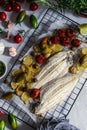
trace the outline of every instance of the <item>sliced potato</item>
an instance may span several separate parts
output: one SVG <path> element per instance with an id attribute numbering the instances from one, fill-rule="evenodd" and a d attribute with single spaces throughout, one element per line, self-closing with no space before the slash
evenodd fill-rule
<path id="1" fill-rule="evenodd" d="M 49 47 L 46 47 L 42 52 L 45 57 L 46 58 L 47 58 L 51 55 L 52 51 Z"/>
<path id="2" fill-rule="evenodd" d="M 84 67 L 83 67 L 79 64 L 77 64 L 76 67 L 77 70 L 80 71 L 84 71 Z"/>
<path id="3" fill-rule="evenodd" d="M 41 50 L 39 44 L 36 44 L 33 48 L 36 53 L 39 53 Z"/>
<path id="4" fill-rule="evenodd" d="M 85 56 L 83 55 L 87 55 L 87 47 L 83 47 L 80 52 L 80 57 Z"/>
<path id="5" fill-rule="evenodd" d="M 12 76 L 17 76 L 21 74 L 22 73 L 23 73 L 22 69 L 21 68 L 17 70 L 13 70 L 12 72 Z"/>
<path id="6" fill-rule="evenodd" d="M 11 82 L 11 87 L 12 89 L 16 89 L 18 87 L 16 82 Z"/>
<path id="7" fill-rule="evenodd" d="M 59 44 L 54 44 L 50 45 L 50 47 L 51 51 L 52 49 L 52 54 L 55 53 L 56 53 L 62 50 L 62 46 Z"/>
<path id="8" fill-rule="evenodd" d="M 38 73 L 40 70 L 41 69 L 39 65 L 36 67 L 36 68 L 32 66 L 32 72 L 34 75 Z"/>
<path id="9" fill-rule="evenodd" d="M 26 85 L 28 89 L 32 88 L 32 83 L 28 83 L 30 82 L 26 83 Z"/>
<path id="10" fill-rule="evenodd" d="M 28 92 L 23 92 L 23 94 L 21 96 L 21 100 L 26 103 L 27 102 L 30 100 L 30 96 Z"/>
<path id="11" fill-rule="evenodd" d="M 23 63 L 20 67 L 23 72 L 27 71 L 26 70 L 26 68 L 24 64 Z"/>
<path id="12" fill-rule="evenodd" d="M 85 68 L 87 68 L 87 55 L 85 55 L 81 57 L 80 61 L 80 65 Z"/>
<path id="13" fill-rule="evenodd" d="M 17 87 L 16 92 L 17 95 L 20 96 L 23 94 L 23 87 L 21 86 L 19 87 Z"/>
<path id="14" fill-rule="evenodd" d="M 15 88 L 20 87 L 24 85 L 24 80 L 19 81 L 21 82 L 11 82 L 11 86 L 13 89 L 17 89 Z"/>
<path id="15" fill-rule="evenodd" d="M 31 82 L 32 80 L 33 75 L 32 74 L 32 67 L 30 67 L 26 66 L 26 67 L 25 80 L 27 82 Z"/>
<path id="16" fill-rule="evenodd" d="M 24 57 L 23 60 L 23 64 L 26 65 L 31 65 L 33 61 L 32 56 L 28 56 L 28 55 Z"/>

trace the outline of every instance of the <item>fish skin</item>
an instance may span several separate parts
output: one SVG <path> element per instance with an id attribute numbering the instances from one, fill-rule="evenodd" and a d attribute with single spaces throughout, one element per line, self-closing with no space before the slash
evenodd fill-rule
<path id="1" fill-rule="evenodd" d="M 47 73 L 59 63 L 64 59 L 68 56 L 66 55 L 68 55 L 72 52 L 73 53 L 72 51 L 63 51 L 61 52 L 60 52 L 56 54 L 50 58 L 48 60 L 47 64 L 45 66 L 44 65 L 42 69 L 36 77 L 37 80 L 39 80 L 45 76 L 46 74 Z"/>
<path id="2" fill-rule="evenodd" d="M 58 86 L 58 89 L 56 85 L 54 86 L 54 90 L 49 94 L 50 95 L 44 98 L 42 97 L 43 98 L 41 102 L 40 106 L 35 109 L 35 114 L 42 114 L 54 107 L 57 103 L 58 104 L 68 96 L 74 88 L 77 83 L 79 79 L 82 74 L 74 74 L 73 76 L 72 74 L 69 82 L 68 77 L 69 79 L 70 75 L 67 76 L 67 82 L 66 83 L 62 83 L 62 84 Z M 53 88 L 53 83 L 52 86 Z M 66 77 L 65 78 L 66 80 Z"/>
<path id="3" fill-rule="evenodd" d="M 64 75 L 62 72 L 63 69 L 65 74 L 68 72 L 67 65 L 69 68 L 68 64 L 70 64 L 70 61 L 68 61 L 68 57 L 72 55 L 73 53 L 73 51 L 61 51 L 63 52 L 58 52 L 60 53 L 56 54 L 50 58 L 48 59 L 48 63 L 44 66 L 43 67 L 41 71 L 39 72 L 35 78 L 37 79 L 37 82 L 33 83 L 33 88 L 38 88 L 39 89 L 48 82 L 57 77 L 58 75 L 60 77 Z M 67 70 L 66 72 L 64 71 Z M 53 75 L 54 72 L 54 77 Z"/>
<path id="4" fill-rule="evenodd" d="M 61 75 L 62 70 L 65 70 L 63 69 L 67 67 L 67 59 L 65 59 L 62 61 L 49 72 L 43 79 L 40 79 L 39 82 L 38 80 L 34 86 L 34 88 L 39 88 L 39 89 L 44 85 L 49 82 L 53 79 L 54 79 L 59 76 L 60 73 Z"/>

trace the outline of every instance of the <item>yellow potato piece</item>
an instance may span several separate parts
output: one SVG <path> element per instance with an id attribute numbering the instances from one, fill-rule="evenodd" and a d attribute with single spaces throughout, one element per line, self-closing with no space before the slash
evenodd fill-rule
<path id="1" fill-rule="evenodd" d="M 87 55 L 85 55 L 80 59 L 80 63 L 82 67 L 87 68 Z"/>
<path id="2" fill-rule="evenodd" d="M 85 56 L 83 55 L 87 55 L 87 47 L 85 47 L 81 49 L 80 53 L 80 57 Z"/>
<path id="3" fill-rule="evenodd" d="M 32 56 L 28 56 L 28 55 L 24 57 L 23 60 L 23 64 L 26 65 L 31 65 L 33 61 Z"/>
<path id="4" fill-rule="evenodd" d="M 21 96 L 21 100 L 26 103 L 27 102 L 29 101 L 30 97 L 29 93 L 27 92 L 23 92 L 23 94 Z"/>
<path id="5" fill-rule="evenodd" d="M 27 71 L 26 70 L 26 68 L 24 64 L 23 63 L 20 67 L 23 72 Z"/>
<path id="6" fill-rule="evenodd" d="M 40 48 L 39 44 L 36 44 L 33 48 L 36 53 L 39 53 L 41 51 Z"/>
<path id="7" fill-rule="evenodd" d="M 85 70 L 84 67 L 83 67 L 79 64 L 77 64 L 76 67 L 77 70 L 80 71 L 84 71 Z"/>
<path id="8" fill-rule="evenodd" d="M 27 89 L 33 88 L 32 87 L 32 83 L 28 83 L 30 82 L 26 83 Z"/>
<path id="9" fill-rule="evenodd" d="M 13 70 L 12 72 L 12 76 L 17 76 L 22 73 L 23 73 L 22 69 L 17 69 L 19 70 Z"/>
<path id="10" fill-rule="evenodd" d="M 18 87 L 17 84 L 18 83 L 12 82 L 11 83 L 11 87 L 12 89 L 16 89 Z"/>
<path id="11" fill-rule="evenodd" d="M 40 70 L 41 69 L 39 65 L 38 64 L 37 68 L 32 67 L 32 72 L 34 75 L 38 73 Z"/>
<path id="12" fill-rule="evenodd" d="M 50 46 L 51 51 L 52 49 L 52 53 L 56 53 L 62 50 L 62 46 L 59 44 L 53 44 L 51 45 Z"/>
<path id="13" fill-rule="evenodd" d="M 32 67 L 30 67 L 26 66 L 26 67 L 25 80 L 27 82 L 31 82 L 32 80 L 33 75 L 32 74 Z"/>
<path id="14" fill-rule="evenodd" d="M 19 87 L 17 87 L 16 92 L 17 95 L 20 96 L 23 94 L 23 87 L 21 86 Z"/>
<path id="15" fill-rule="evenodd" d="M 18 82 L 11 82 L 11 86 L 13 89 L 17 89 L 16 88 L 24 85 L 24 80 L 22 80 Z"/>

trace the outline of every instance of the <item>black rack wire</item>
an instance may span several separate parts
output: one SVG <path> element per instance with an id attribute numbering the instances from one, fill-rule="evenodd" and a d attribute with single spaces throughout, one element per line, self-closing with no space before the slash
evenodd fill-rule
<path id="1" fill-rule="evenodd" d="M 36 42 L 37 44 L 37 38 L 42 34 L 46 34 L 51 24 L 58 21 L 62 20 L 62 22 L 66 25 L 70 27 L 75 28 L 78 26 L 78 25 L 79 24 L 65 16 L 59 12 L 54 11 L 50 9 L 48 9 L 40 22 L 39 26 L 38 27 L 34 32 L 30 38 L 29 39 L 25 46 L 20 53 L 19 57 L 16 59 L 15 63 L 12 64 L 12 61 L 11 63 L 11 67 L 8 73 L 5 78 L 5 79 L 9 79 L 10 78 L 10 74 L 12 70 L 13 68 L 14 70 L 15 65 L 19 64 L 20 63 L 20 59 L 27 53 L 25 52 L 28 52 L 32 45 L 33 46 Z M 44 114 L 42 119 L 41 122 L 45 121 L 43 120 L 45 119 L 54 117 L 52 118 L 64 117 L 62 116 L 66 117 L 69 113 L 73 106 L 83 87 L 84 87 L 87 82 L 87 72 L 85 72 L 77 84 L 75 88 L 67 99 L 61 103 L 57 105 L 52 109 L 48 111 L 48 112 Z M 23 110 L 22 111 L 22 107 L 20 107 L 15 103 L 11 100 L 12 101 L 5 101 L 0 99 L 0 109 L 1 109 L 6 112 L 10 112 L 9 111 L 13 113 L 18 119 L 24 122 L 33 128 L 35 128 L 34 124 L 35 124 L 34 122 L 28 114 Z M 84 41 L 85 39 L 85 37 L 80 35 L 79 37 Z M 2 90 L 0 93 L 2 94 Z M 24 103 L 23 106 L 25 105 Z"/>

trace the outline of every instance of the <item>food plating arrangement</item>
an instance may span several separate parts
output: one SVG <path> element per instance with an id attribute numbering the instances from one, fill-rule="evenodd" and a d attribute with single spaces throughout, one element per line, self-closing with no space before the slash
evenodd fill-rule
<path id="1" fill-rule="evenodd" d="M 37 117 L 42 119 L 42 121 L 47 118 L 53 117 L 54 118 L 58 117 L 67 116 L 76 100 L 84 85 L 87 79 L 85 75 L 87 74 L 86 70 L 87 68 L 87 24 L 80 25 L 62 14 L 58 12 L 54 11 L 48 8 L 46 12 L 39 23 L 34 15 L 30 15 L 30 23 L 31 27 L 35 29 L 34 31 L 26 43 L 22 48 L 20 52 L 18 52 L 14 47 L 10 47 L 8 51 L 11 57 L 17 57 L 12 63 L 13 58 L 10 59 L 11 65 L 9 68 L 9 71 L 7 71 L 7 65 L 5 65 L 3 61 L 0 61 L 0 78 L 2 78 L 2 82 L 0 90 L 1 95 L 0 104 L 0 108 L 4 111 L 8 112 L 12 112 L 17 118 L 25 122 L 29 125 L 35 127 L 31 125 L 37 121 Z M 16 24 L 20 24 L 25 18 L 26 12 L 21 10 L 16 19 Z M 22 37 L 20 34 L 16 34 L 13 39 L 15 43 L 20 44 L 22 41 Z M 30 9 L 33 11 L 37 10 L 38 6 L 33 3 L 34 5 L 33 7 L 31 4 Z M 19 11 L 21 7 L 16 4 L 13 9 L 15 11 Z M 12 10 L 10 5 L 6 5 L 4 10 L 8 11 Z M 3 22 L 5 20 L 6 16 L 4 13 L 4 19 L 0 18 Z M 13 24 L 9 21 L 10 22 L 8 26 Z M 9 39 L 11 37 L 8 35 Z M 18 53 L 20 54 L 17 56 Z"/>

